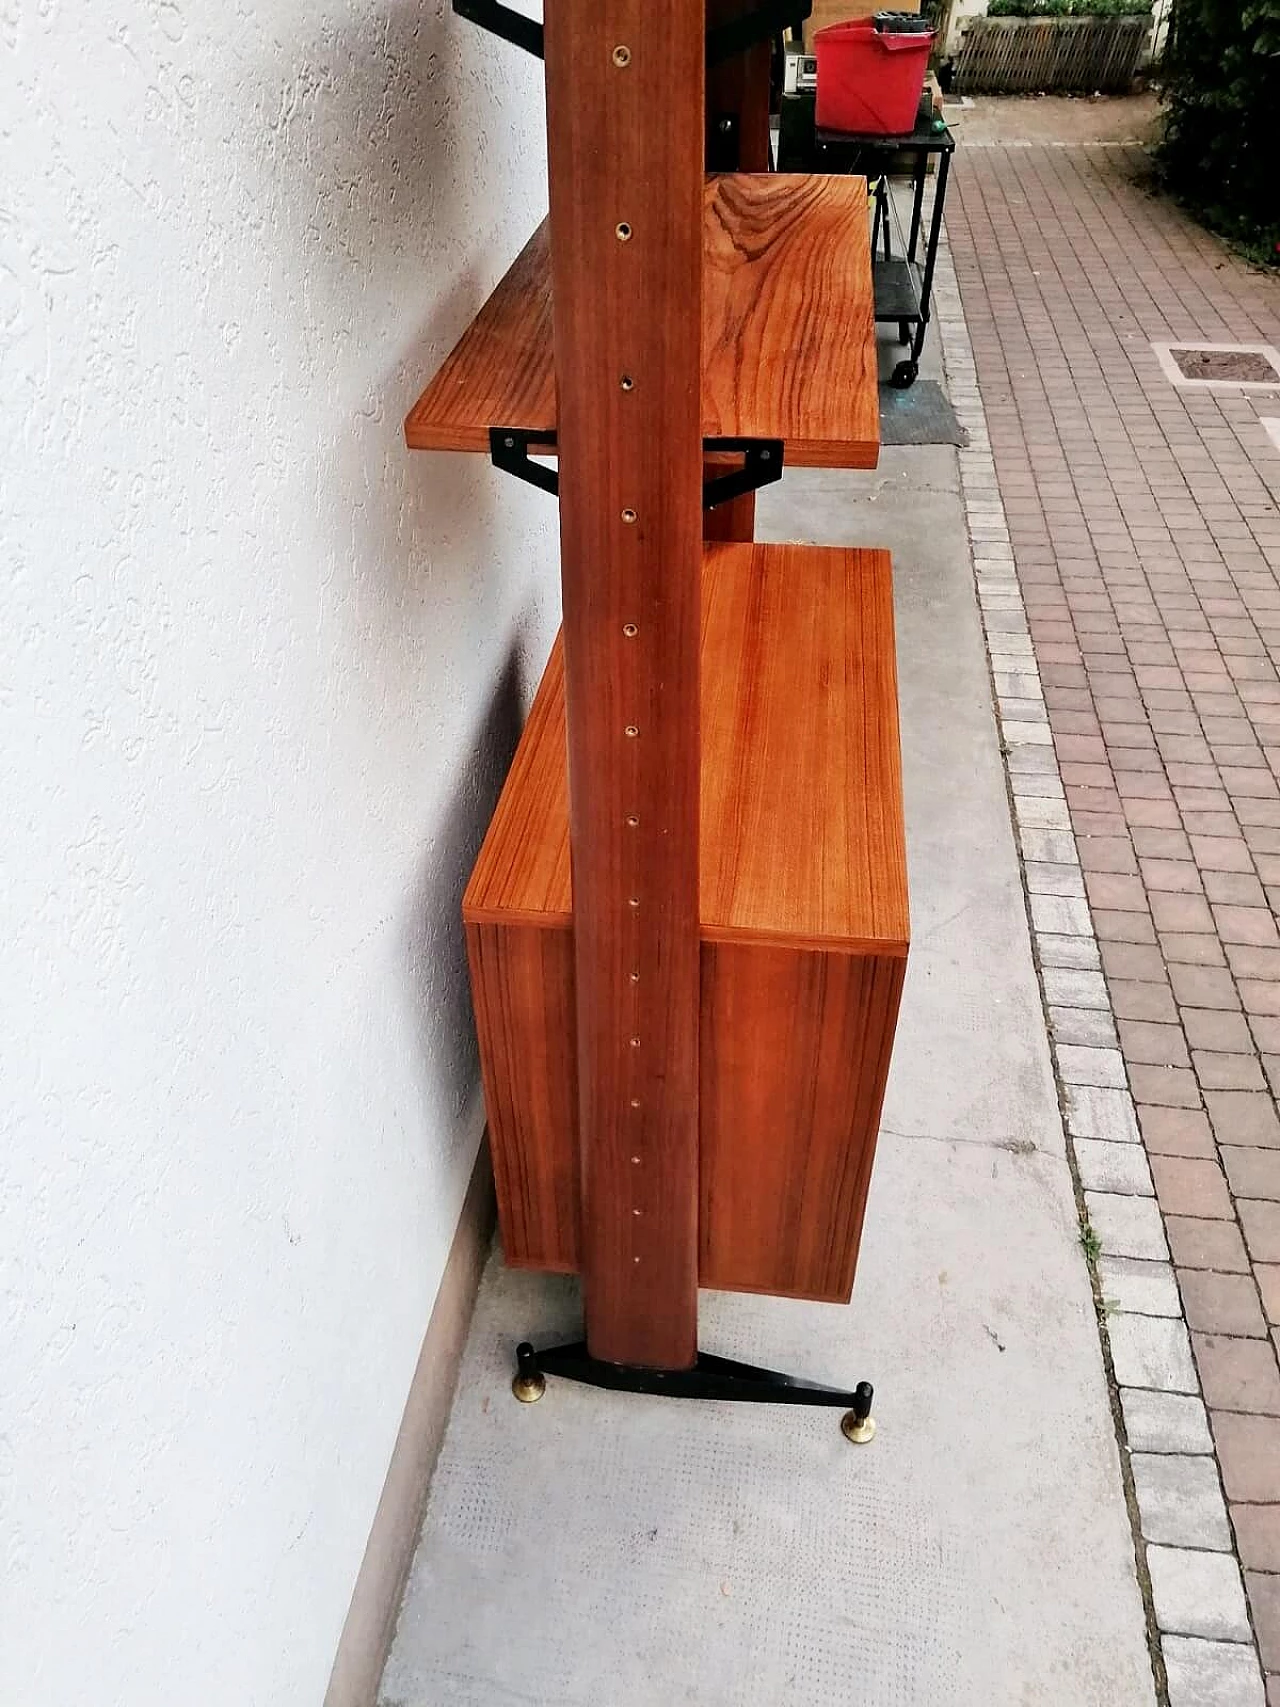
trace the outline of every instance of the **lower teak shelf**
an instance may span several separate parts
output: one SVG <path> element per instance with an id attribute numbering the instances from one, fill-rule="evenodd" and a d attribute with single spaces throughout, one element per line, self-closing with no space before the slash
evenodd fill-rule
<path id="1" fill-rule="evenodd" d="M 890 562 L 886 553 L 809 546 L 708 545 L 702 589 L 700 1284 L 711 1287 L 844 1302 L 851 1290 L 908 948 L 909 929 Z M 563 665 L 558 641 L 465 897 L 464 913 L 504 1248 L 511 1265 L 571 1273 L 578 1268 L 579 1213 L 573 952 Z"/>

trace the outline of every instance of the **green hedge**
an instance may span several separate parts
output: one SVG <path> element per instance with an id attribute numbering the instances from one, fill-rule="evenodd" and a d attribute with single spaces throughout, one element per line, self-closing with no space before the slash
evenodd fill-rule
<path id="1" fill-rule="evenodd" d="M 1087 17 L 1149 16 L 1152 11 L 1152 0 L 989 0 L 988 17 Z"/>
<path id="2" fill-rule="evenodd" d="M 1165 59 L 1167 124 L 1161 159 L 1166 184 L 1212 228 L 1246 247 L 1256 258 L 1280 265 L 1280 174 L 1275 145 L 1276 108 L 1280 92 L 1280 0 L 1175 0 L 1170 42 Z"/>

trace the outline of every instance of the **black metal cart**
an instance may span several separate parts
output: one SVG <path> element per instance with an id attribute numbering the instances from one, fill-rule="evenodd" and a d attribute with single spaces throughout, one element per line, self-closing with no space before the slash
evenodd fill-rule
<path id="1" fill-rule="evenodd" d="M 948 128 L 929 118 L 920 119 L 911 135 L 889 136 L 839 132 L 813 128 L 813 95 L 784 98 L 778 169 L 865 175 L 875 182 L 875 208 L 872 235 L 875 316 L 877 322 L 897 324 L 900 342 L 909 348 L 909 355 L 895 366 L 889 383 L 901 389 L 914 385 L 930 319 L 937 251 L 942 229 L 951 158 L 957 145 Z M 905 157 L 911 158 L 913 185 L 910 231 L 904 238 L 888 185 L 888 174 Z M 930 160 L 937 158 L 937 180 L 923 256 L 919 253 L 924 223 L 924 200 Z"/>

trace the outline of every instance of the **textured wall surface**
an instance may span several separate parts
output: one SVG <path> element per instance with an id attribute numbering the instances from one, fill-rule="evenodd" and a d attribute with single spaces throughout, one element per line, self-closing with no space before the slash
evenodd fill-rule
<path id="1" fill-rule="evenodd" d="M 545 203 L 540 68 L 449 15 L 442 0 L 0 0 L 0 931 L 0 1700 L 8 1707 L 314 1706 L 321 1699 L 477 1142 L 480 1115 L 457 904 L 555 619 L 554 504 L 470 459 L 408 455 L 400 421 L 413 396 L 527 235 Z"/>

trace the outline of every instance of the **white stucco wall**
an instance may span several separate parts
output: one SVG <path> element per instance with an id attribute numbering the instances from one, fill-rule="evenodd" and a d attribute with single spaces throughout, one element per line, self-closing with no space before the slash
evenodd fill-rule
<path id="1" fill-rule="evenodd" d="M 472 459 L 407 454 L 402 413 L 538 219 L 545 200 L 540 67 L 452 17 L 442 0 L 0 0 L 0 933 L 0 1699 L 6 1707 L 319 1707 L 473 1156 L 480 1124 L 458 908 L 462 883 L 555 623 L 554 504 Z"/>

